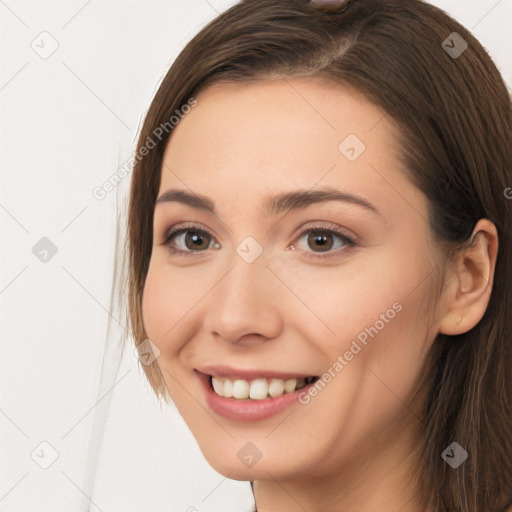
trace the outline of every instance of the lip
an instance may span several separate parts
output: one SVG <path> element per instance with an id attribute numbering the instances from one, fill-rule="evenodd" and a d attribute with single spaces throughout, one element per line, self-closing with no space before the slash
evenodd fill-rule
<path id="1" fill-rule="evenodd" d="M 255 400 L 249 399 L 243 400 L 221 397 L 215 393 L 210 384 L 210 374 L 202 373 L 201 371 L 195 370 L 205 394 L 208 407 L 214 412 L 227 419 L 239 422 L 252 422 L 264 420 L 277 414 L 292 406 L 298 402 L 299 393 L 307 392 L 309 388 L 315 384 L 314 382 L 309 384 L 302 388 L 291 393 L 284 394 L 275 398 L 268 398 L 261 400 Z M 286 375 L 281 373 L 269 375 L 270 378 L 276 375 Z M 263 378 L 262 372 L 257 375 Z M 245 373 L 253 375 L 253 371 Z M 283 378 L 279 376 L 275 378 Z"/>
<path id="2" fill-rule="evenodd" d="M 310 374 L 289 373 L 278 371 L 248 369 L 237 369 L 223 365 L 210 365 L 196 368 L 196 371 L 211 376 L 226 377 L 232 379 L 236 379 L 253 380 L 259 378 L 279 378 L 285 380 L 295 378 L 299 379 L 315 376 Z"/>

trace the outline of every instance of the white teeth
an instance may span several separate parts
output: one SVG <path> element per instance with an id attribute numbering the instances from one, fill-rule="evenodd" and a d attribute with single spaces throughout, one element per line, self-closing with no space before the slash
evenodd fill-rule
<path id="1" fill-rule="evenodd" d="M 270 396 L 274 398 L 280 396 L 284 393 L 284 381 L 281 379 L 277 379 L 273 379 L 272 378 L 268 387 L 268 392 Z"/>
<path id="2" fill-rule="evenodd" d="M 252 381 L 250 385 L 250 391 L 249 395 L 251 399 L 261 400 L 267 398 L 268 394 L 268 386 L 267 379 L 263 378 L 257 379 Z"/>
<path id="3" fill-rule="evenodd" d="M 294 391 L 296 387 L 297 381 L 297 379 L 293 378 L 285 381 L 284 382 L 284 389 L 286 393 L 290 393 Z"/>
<path id="4" fill-rule="evenodd" d="M 249 398 L 249 390 L 250 392 L 249 383 L 245 380 L 240 380 L 240 379 L 234 381 L 232 389 L 233 391 L 233 397 L 239 399 L 245 399 Z"/>
<path id="5" fill-rule="evenodd" d="M 222 395 L 224 394 L 224 385 L 222 381 L 216 378 L 212 378 L 212 384 L 214 389 L 217 394 Z"/>
<path id="6" fill-rule="evenodd" d="M 223 396 L 228 398 L 233 397 L 233 385 L 232 381 L 226 379 L 223 384 L 223 392 L 222 394 Z"/>
<path id="7" fill-rule="evenodd" d="M 212 377 L 212 385 L 216 394 L 227 398 L 244 399 L 262 400 L 270 397 L 275 398 L 287 393 L 291 393 L 298 389 L 302 388 L 314 378 L 312 377 L 298 379 L 294 378 L 286 380 L 275 378 L 268 379 L 264 378 L 259 378 L 249 381 L 242 379 L 237 379 L 233 380 L 223 377 Z"/>

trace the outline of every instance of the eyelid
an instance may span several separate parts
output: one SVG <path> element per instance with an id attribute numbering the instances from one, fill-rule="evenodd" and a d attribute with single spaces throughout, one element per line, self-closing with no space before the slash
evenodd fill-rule
<path id="1" fill-rule="evenodd" d="M 344 239 L 349 240 L 354 243 L 357 243 L 357 236 L 348 230 L 329 222 L 323 221 L 310 221 L 299 228 L 295 235 L 295 239 L 300 236 L 302 236 L 305 232 L 314 231 L 323 231 L 338 235 L 339 236 Z M 349 231 L 350 234 L 346 232 Z"/>
<path id="2" fill-rule="evenodd" d="M 296 241 L 302 238 L 304 234 L 313 231 L 318 231 L 325 232 L 338 237 L 345 243 L 344 247 L 322 253 L 313 251 L 300 251 L 307 253 L 307 256 L 315 259 L 339 256 L 339 253 L 347 250 L 357 245 L 357 236 L 345 234 L 339 227 L 335 227 L 330 223 L 323 221 L 312 221 L 302 226 L 295 232 L 293 241 L 291 247 L 295 245 Z M 195 256 L 208 251 L 206 250 L 196 250 L 198 251 L 177 249 L 171 247 L 171 240 L 184 232 L 191 231 L 195 231 L 208 236 L 218 244 L 214 236 L 209 230 L 194 222 L 186 222 L 184 223 L 170 226 L 165 232 L 163 245 L 168 246 L 172 253 L 181 256 Z"/>

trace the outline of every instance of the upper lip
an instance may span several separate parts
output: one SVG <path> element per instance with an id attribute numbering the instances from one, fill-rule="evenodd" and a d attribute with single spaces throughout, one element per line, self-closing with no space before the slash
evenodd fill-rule
<path id="1" fill-rule="evenodd" d="M 247 380 L 251 380 L 259 378 L 277 378 L 285 380 L 294 378 L 298 379 L 315 376 L 311 374 L 294 373 L 261 369 L 238 369 L 224 365 L 209 365 L 195 368 L 195 370 L 206 375 L 220 377 L 235 378 Z"/>

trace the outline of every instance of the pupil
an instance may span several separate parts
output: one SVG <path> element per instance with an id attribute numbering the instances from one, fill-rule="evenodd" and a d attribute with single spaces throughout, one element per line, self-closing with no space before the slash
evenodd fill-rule
<path id="1" fill-rule="evenodd" d="M 204 240 L 204 237 L 196 232 L 191 231 L 190 233 L 192 233 L 188 239 L 186 236 L 186 245 L 188 249 L 197 250 L 195 249 L 201 248 L 201 240 Z M 191 238 L 193 246 L 194 247 L 190 247 L 188 243 L 187 243 Z"/>
<path id="2" fill-rule="evenodd" d="M 331 248 L 332 246 L 332 239 L 330 242 L 327 240 L 330 236 L 331 235 L 319 234 L 322 232 L 316 231 L 312 231 L 309 237 L 308 236 L 308 241 L 309 243 L 313 242 L 317 244 L 322 248 L 322 252 L 327 250 Z"/>

